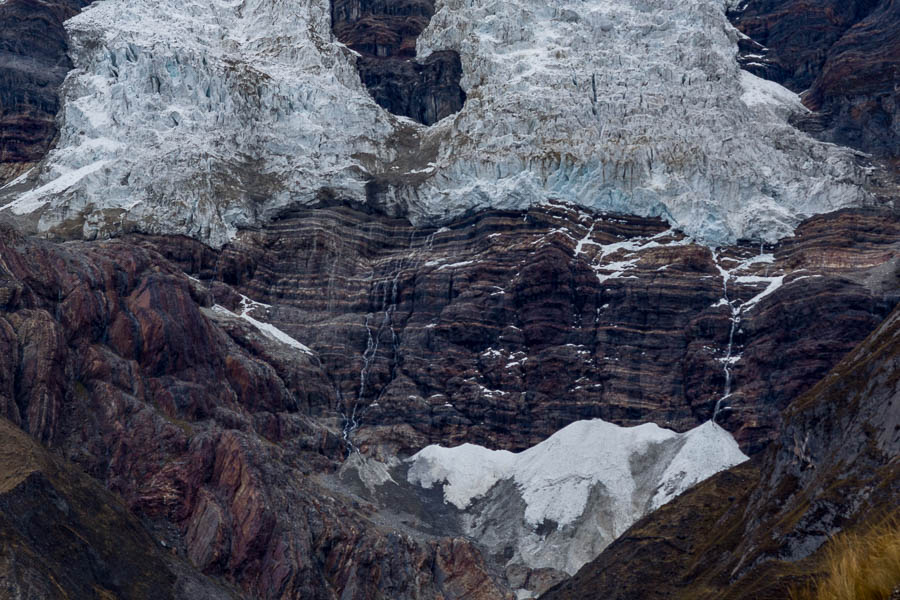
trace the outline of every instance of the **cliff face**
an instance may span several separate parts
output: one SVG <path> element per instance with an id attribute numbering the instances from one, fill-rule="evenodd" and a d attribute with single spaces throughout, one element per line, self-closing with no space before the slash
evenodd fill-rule
<path id="1" fill-rule="evenodd" d="M 504 591 L 487 571 L 479 551 L 465 540 L 411 534 L 402 530 L 382 528 L 368 520 L 367 507 L 323 487 L 317 475 L 335 469 L 347 451 L 334 415 L 336 402 L 320 361 L 295 341 L 251 318 L 249 304 L 234 313 L 214 303 L 209 289 L 193 281 L 155 253 L 124 242 L 57 245 L 31 241 L 5 229 L 2 234 L 2 270 L 0 337 L 4 349 L 0 378 L 1 414 L 117 493 L 131 512 L 141 516 L 155 537 L 201 572 L 230 579 L 247 597 L 362 598 L 506 598 Z M 95 540 L 109 534 L 90 521 L 82 525 Z M 22 565 L 26 580 L 39 577 L 29 562 Z M 241 299 L 218 283 L 219 292 L 240 305 Z M 46 531 L 50 542 L 69 538 Z M 8 508 L 21 521 L 25 508 Z M 27 594 L 27 583 L 15 588 Z"/>
<path id="2" fill-rule="evenodd" d="M 817 114 L 799 120 L 798 124 L 823 139 L 859 148 L 883 158 L 896 159 L 900 145 L 900 118 L 897 87 L 900 82 L 900 42 L 896 33 L 900 25 L 900 4 L 893 0 L 830 1 L 811 3 L 800 0 L 752 0 L 733 4 L 728 16 L 736 26 L 751 39 L 742 42 L 742 66 L 759 75 L 776 81 L 798 92 L 809 90 L 803 102 Z"/>
<path id="3" fill-rule="evenodd" d="M 842 529 L 877 521 L 887 513 L 896 515 L 900 481 L 900 389 L 897 382 L 900 371 L 900 312 L 896 311 L 814 388 L 791 404 L 785 413 L 786 422 L 769 451 L 753 462 L 716 476 L 634 526 L 574 578 L 543 596 L 548 599 L 575 598 L 783 598 L 792 586 L 817 573 L 817 553 L 829 537 Z"/>
<path id="4" fill-rule="evenodd" d="M 478 442 L 493 448 L 522 449 L 578 419 L 599 417 L 627 426 L 653 420 L 684 431 L 714 416 L 751 452 L 777 435 L 778 409 L 811 385 L 874 326 L 895 302 L 897 220 L 882 211 L 848 211 L 808 221 L 795 238 L 775 248 L 731 247 L 713 253 L 652 219 L 583 213 L 564 205 L 525 212 L 487 212 L 436 230 L 339 205 L 284 215 L 265 230 L 243 232 L 236 243 L 218 251 L 186 238 L 133 236 L 117 241 L 53 244 L 3 231 L 1 404 L 4 416 L 105 484 L 164 541 L 206 574 L 225 577 L 250 596 L 327 598 L 344 592 L 353 598 L 506 597 L 509 582 L 471 542 L 405 523 L 412 515 L 385 522 L 376 507 L 321 478 L 335 471 L 352 448 L 390 462 L 432 443 Z M 541 575 L 516 573 L 516 581 Z"/>
<path id="5" fill-rule="evenodd" d="M 595 417 L 630 426 L 649 421 L 684 431 L 712 418 L 719 404 L 719 421 L 734 432 L 745 451 L 756 452 L 775 434 L 778 410 L 818 380 L 883 318 L 895 303 L 898 222 L 886 212 L 849 211 L 808 221 L 793 238 L 771 248 L 752 245 L 724 248 L 714 253 L 668 229 L 662 221 L 615 215 L 593 216 L 563 205 L 529 212 L 483 212 L 438 230 L 412 228 L 408 223 L 339 208 L 289 214 L 269 229 L 245 234 L 205 266 L 185 264 L 184 269 L 203 279 L 217 276 L 253 299 L 272 304 L 271 321 L 317 351 L 354 423 L 354 444 L 378 454 L 378 445 L 390 441 L 386 456 L 430 443 L 470 442 L 518 450 L 534 444 L 575 420 Z"/>
<path id="6" fill-rule="evenodd" d="M 493 449 L 524 450 L 577 420 L 597 417 L 623 426 L 652 422 L 683 432 L 714 418 L 757 458 L 643 522 L 601 558 L 625 589 L 654 593 L 620 566 L 639 558 L 661 571 L 653 584 L 695 590 L 683 574 L 682 539 L 707 562 L 688 565 L 696 579 L 721 590 L 731 574 L 766 586 L 769 566 L 809 556 L 827 532 L 853 521 L 897 480 L 882 456 L 897 451 L 893 411 L 880 426 L 871 399 L 887 398 L 893 381 L 885 327 L 865 351 L 816 388 L 812 387 L 889 314 L 897 302 L 900 218 L 888 209 L 848 209 L 807 218 L 870 198 L 858 154 L 802 136 L 787 121 L 890 158 L 896 146 L 896 2 L 803 3 L 750 1 L 731 15 L 750 38 L 741 40 L 746 68 L 799 89 L 810 85 L 807 115 L 795 96 L 739 70 L 732 57 L 736 38 L 716 0 L 585 2 L 563 9 L 538 0 L 227 2 L 108 0 L 73 18 L 87 1 L 0 0 L 0 183 L 41 161 L 30 177 L 0 190 L 3 220 L 69 240 L 120 235 L 116 241 L 52 243 L 0 229 L 0 416 L 73 464 L 60 464 L 1 420 L 0 431 L 15 453 L 41 455 L 37 463 L 0 455 L 0 574 L 19 593 L 53 596 L 49 575 L 72 588 L 141 597 L 147 577 L 164 597 L 504 599 L 515 589 L 544 590 L 563 571 L 511 564 L 502 543 L 480 547 L 458 529 L 434 527 L 434 498 L 378 497 L 340 465 L 381 459 L 402 474 L 398 460 L 431 444 L 478 443 Z M 524 534 L 541 546 L 553 533 L 531 522 Z M 604 585 L 590 566 L 571 585 Z M 122 557 L 110 552 L 112 530 L 123 531 Z M 79 563 L 66 566 L 60 548 L 79 554 Z M 853 396 L 853 410 L 836 409 L 842 394 Z M 834 500 L 845 491 L 855 497 L 846 507 Z M 720 558 L 740 542 L 738 559 Z M 504 503 L 512 484 L 493 492 Z"/>
<path id="7" fill-rule="evenodd" d="M 378 104 L 393 113 L 411 118 L 426 125 L 430 125 L 460 110 L 465 102 L 466 94 L 459 85 L 462 77 L 462 64 L 456 51 L 436 51 L 422 62 L 416 61 L 416 41 L 433 16 L 435 7 L 433 0 L 412 0 L 404 2 L 387 2 L 383 0 L 334 0 L 331 4 L 333 32 L 339 40 L 360 54 L 357 63 L 361 79 Z"/>
<path id="8" fill-rule="evenodd" d="M 72 65 L 67 53 L 67 38 L 63 22 L 89 4 L 90 0 L 9 0 L 0 5 L 0 184 L 41 160 L 48 151 L 57 133 L 55 119 L 60 107 L 59 88 Z"/>

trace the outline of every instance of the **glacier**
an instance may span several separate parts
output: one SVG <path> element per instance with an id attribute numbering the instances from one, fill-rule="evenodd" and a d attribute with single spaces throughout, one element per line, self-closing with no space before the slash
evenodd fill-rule
<path id="1" fill-rule="evenodd" d="M 521 562 L 532 568 L 553 568 L 573 574 L 644 515 L 656 509 L 699 482 L 747 460 L 730 433 L 710 421 L 682 434 L 649 423 L 634 427 L 622 427 L 599 419 L 574 422 L 539 444 L 521 452 L 495 451 L 471 444 L 448 448 L 432 444 L 408 459 L 407 482 L 429 489 L 442 483 L 443 500 L 468 514 L 466 533 L 487 546 L 492 554 L 501 554 L 506 547 L 515 548 L 509 563 Z"/>
<path id="2" fill-rule="evenodd" d="M 467 102 L 461 111 L 430 127 L 388 113 L 372 100 L 358 78 L 354 52 L 332 38 L 329 0 L 185 0 L 100 0 L 66 23 L 74 69 L 63 84 L 59 142 L 31 179 L 31 190 L 0 191 L 2 210 L 32 221 L 37 231 L 76 230 L 89 239 L 126 230 L 186 234 L 220 247 L 241 228 L 261 224 L 284 208 L 338 198 L 368 203 L 421 224 L 438 224 L 477 208 L 524 209 L 554 199 L 593 209 L 663 217 L 690 236 L 714 246 L 743 238 L 771 241 L 790 234 L 801 218 L 866 201 L 865 174 L 851 150 L 816 141 L 788 124 L 789 115 L 804 109 L 794 93 L 741 71 L 736 60 L 738 34 L 724 17 L 724 0 L 437 0 L 435 15 L 417 43 L 421 59 L 438 50 L 456 50 L 461 56 Z"/>

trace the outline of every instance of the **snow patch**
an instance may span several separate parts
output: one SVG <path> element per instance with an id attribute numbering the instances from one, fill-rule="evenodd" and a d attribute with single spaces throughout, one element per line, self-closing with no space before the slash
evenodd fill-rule
<path id="1" fill-rule="evenodd" d="M 534 526 L 552 520 L 562 526 L 570 524 L 583 515 L 591 490 L 600 485 L 620 510 L 616 517 L 624 529 L 645 513 L 646 500 L 635 497 L 639 490 L 631 464 L 634 458 L 645 454 L 655 445 L 666 443 L 671 452 L 662 456 L 669 464 L 656 484 L 649 505 L 652 511 L 703 479 L 747 459 L 728 432 L 710 422 L 683 434 L 648 424 L 630 428 L 621 427 L 598 419 L 573 423 L 534 447 L 516 454 L 503 450 L 495 451 L 471 444 L 448 448 L 436 445 L 428 446 L 409 459 L 408 481 L 428 489 L 439 483 L 444 483 L 444 500 L 464 511 L 474 499 L 484 496 L 499 480 L 514 479 L 527 505 L 525 519 Z"/>
<path id="2" fill-rule="evenodd" d="M 258 308 L 270 308 L 270 305 L 268 305 L 256 302 L 247 297 L 242 295 L 241 308 L 240 314 L 235 315 L 235 313 L 220 305 L 213 306 L 213 310 L 220 313 L 225 313 L 236 316 L 246 321 L 252 325 L 264 335 L 269 338 L 309 355 L 315 354 L 310 348 L 295 339 L 273 325 L 258 320 L 252 317 L 249 313 Z"/>

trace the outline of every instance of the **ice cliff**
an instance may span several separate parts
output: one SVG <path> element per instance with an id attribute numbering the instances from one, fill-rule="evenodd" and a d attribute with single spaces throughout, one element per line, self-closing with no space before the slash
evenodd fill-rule
<path id="1" fill-rule="evenodd" d="M 800 218 L 863 201 L 862 174 L 849 150 L 815 141 L 787 124 L 791 112 L 804 110 L 793 93 L 742 72 L 735 61 L 737 33 L 725 19 L 723 0 L 438 0 L 434 17 L 418 41 L 418 56 L 453 49 L 461 55 L 467 99 L 464 109 L 428 128 L 377 107 L 359 81 L 354 53 L 331 37 L 329 0 L 186 0 L 102 0 L 67 22 L 74 68 L 63 87 L 59 143 L 37 171 L 31 190 L 0 193 L 6 211 L 32 219 L 40 231 L 63 227 L 91 237 L 124 228 L 192 235 L 216 245 L 226 242 L 238 228 L 260 222 L 286 206 L 339 198 L 373 203 L 390 212 L 408 214 L 415 223 L 438 222 L 479 207 L 522 208 L 553 198 L 600 210 L 664 216 L 675 226 L 712 245 L 741 238 L 773 239 L 789 234 Z"/>

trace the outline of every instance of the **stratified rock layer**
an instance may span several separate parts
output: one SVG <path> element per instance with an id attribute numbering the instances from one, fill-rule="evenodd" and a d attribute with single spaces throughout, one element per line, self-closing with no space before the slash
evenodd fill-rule
<path id="1" fill-rule="evenodd" d="M 629 426 L 651 421 L 683 432 L 711 418 L 719 404 L 718 421 L 733 431 L 746 452 L 758 451 L 776 432 L 779 410 L 814 383 L 875 326 L 895 304 L 900 220 L 882 211 L 847 211 L 807 221 L 794 237 L 775 247 L 739 246 L 714 252 L 669 229 L 662 221 L 615 215 L 597 216 L 562 206 L 526 212 L 483 212 L 439 230 L 412 228 L 408 223 L 339 207 L 289 214 L 266 230 L 245 233 L 218 256 L 209 253 L 204 263 L 181 263 L 200 279 L 219 278 L 252 298 L 274 305 L 268 315 L 272 322 L 315 350 L 336 385 L 356 444 L 369 452 L 390 441 L 384 458 L 434 443 L 472 442 L 495 448 L 524 449 L 577 419 L 598 418 Z"/>
<path id="2" fill-rule="evenodd" d="M 541 597 L 548 600 L 575 599 L 750 599 L 787 597 L 792 586 L 804 585 L 807 577 L 818 574 L 822 546 L 834 534 L 845 528 L 875 523 L 886 516 L 896 516 L 900 491 L 900 400 L 900 311 L 896 311 L 814 388 L 794 402 L 785 413 L 786 421 L 770 451 L 755 461 L 716 476 L 635 525 L 575 577 Z"/>

